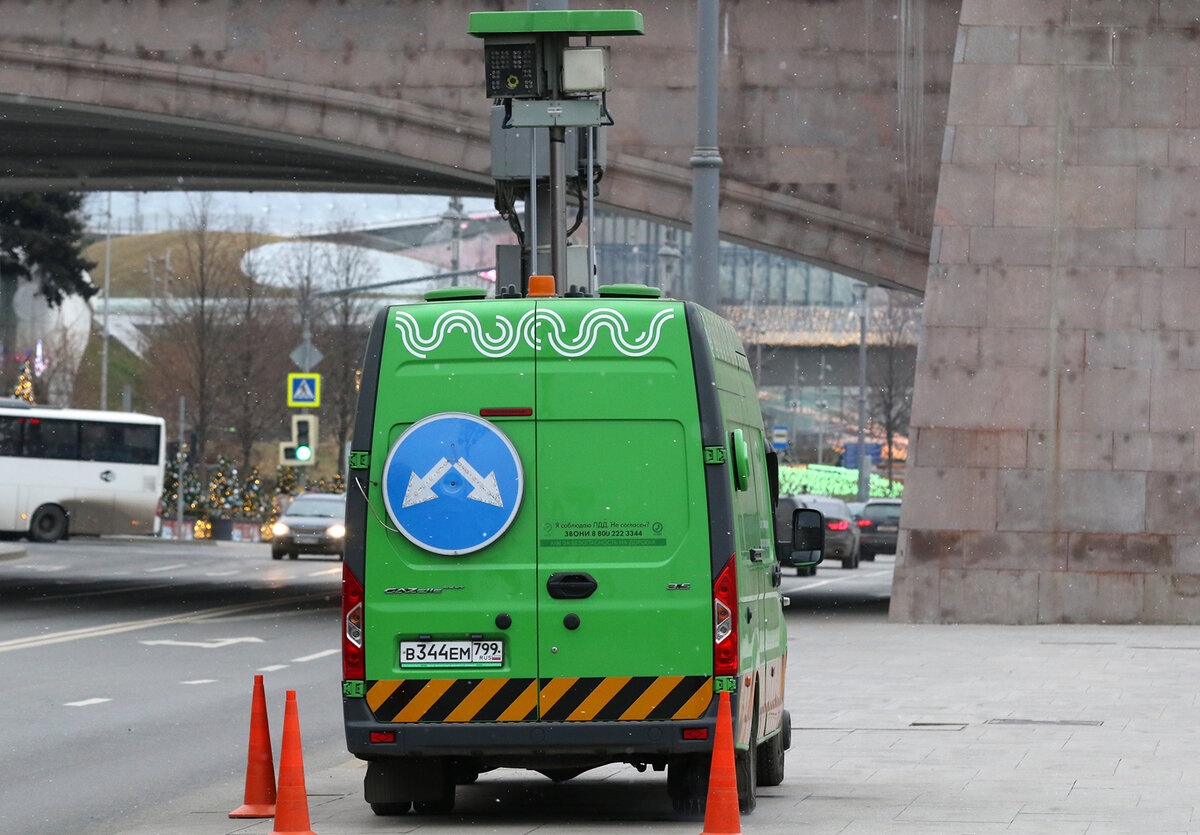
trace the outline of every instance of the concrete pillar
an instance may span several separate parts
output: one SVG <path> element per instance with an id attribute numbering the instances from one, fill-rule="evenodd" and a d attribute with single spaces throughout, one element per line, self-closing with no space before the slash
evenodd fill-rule
<path id="1" fill-rule="evenodd" d="M 1193 2 L 1096 2 L 1092 0 L 963 0 L 954 61 L 913 408 L 908 480 L 891 613 L 895 621 L 1034 623 L 1109 622 L 1200 623 L 1200 51 L 1197 47 L 1200 5 Z"/>

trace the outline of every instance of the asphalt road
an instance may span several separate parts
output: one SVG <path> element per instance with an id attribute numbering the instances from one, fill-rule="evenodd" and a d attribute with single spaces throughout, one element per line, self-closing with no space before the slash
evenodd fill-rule
<path id="1" fill-rule="evenodd" d="M 341 744 L 340 727 L 331 722 L 305 723 L 304 716 L 340 713 L 338 620 L 341 567 L 335 558 L 274 562 L 263 544 L 190 544 L 148 541 L 79 539 L 50 545 L 28 545 L 25 558 L 0 562 L 0 675 L 6 696 L 0 706 L 0 832 L 120 832 L 123 818 L 157 813 L 194 788 L 244 774 L 254 674 L 266 676 L 269 720 L 281 730 L 285 690 L 296 689 L 303 731 L 310 731 L 313 748 Z"/>
<path id="2" fill-rule="evenodd" d="M 24 558 L 0 562 L 0 674 L 6 696 L 0 707 L 0 833 L 169 831 L 198 812 L 226 812 L 242 802 L 253 675 L 264 674 L 272 738 L 278 752 L 286 690 L 297 690 L 306 771 L 343 767 L 348 762 L 341 725 L 338 625 L 341 565 L 335 558 L 304 557 L 297 561 L 272 561 L 264 544 L 79 539 L 48 545 L 27 544 Z M 792 604 L 786 610 L 793 641 L 803 640 L 806 621 L 834 617 L 885 618 L 892 558 L 883 557 L 856 570 L 822 566 L 815 577 L 785 576 L 783 587 Z M 577 797 L 566 810 L 542 795 L 522 791 L 509 799 L 517 813 L 551 825 L 584 808 Z M 670 812 L 660 775 L 646 775 L 643 821 Z M 378 824 L 363 805 L 363 825 Z M 564 785 L 553 795 L 574 796 Z M 494 809 L 495 797 L 479 800 Z"/>

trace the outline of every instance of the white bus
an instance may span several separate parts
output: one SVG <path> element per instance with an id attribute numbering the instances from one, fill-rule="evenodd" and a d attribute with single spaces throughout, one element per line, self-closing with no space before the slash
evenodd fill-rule
<path id="1" fill-rule="evenodd" d="M 35 541 L 50 542 L 70 535 L 141 534 L 154 535 L 160 531 L 159 505 L 164 477 L 165 423 L 161 417 L 132 413 L 69 409 L 28 404 L 17 399 L 1 399 L 0 404 L 0 530 L 23 534 Z"/>

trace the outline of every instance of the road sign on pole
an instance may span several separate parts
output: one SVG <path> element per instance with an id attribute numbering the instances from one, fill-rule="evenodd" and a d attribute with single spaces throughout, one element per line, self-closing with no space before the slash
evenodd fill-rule
<path id="1" fill-rule="evenodd" d="M 308 407 L 315 408 L 320 406 L 320 387 L 321 375 L 317 373 L 289 373 L 287 379 L 287 406 L 292 407 Z"/>
<path id="2" fill-rule="evenodd" d="M 310 339 L 305 338 L 293 351 L 289 356 L 298 368 L 305 372 L 309 371 L 319 363 L 324 356 L 312 343 Z"/>
<path id="3" fill-rule="evenodd" d="M 778 451 L 782 451 L 787 449 L 789 436 L 788 427 L 784 426 L 774 426 L 772 430 L 772 444 L 774 449 Z"/>

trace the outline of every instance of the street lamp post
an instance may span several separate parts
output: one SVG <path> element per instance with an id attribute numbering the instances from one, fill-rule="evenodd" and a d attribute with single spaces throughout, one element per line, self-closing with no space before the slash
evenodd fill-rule
<path id="1" fill-rule="evenodd" d="M 866 382 L 867 360 L 867 321 L 869 313 L 869 306 L 867 296 L 867 285 L 863 284 L 859 289 L 860 313 L 859 380 L 858 415 L 858 439 L 859 461 L 858 484 L 858 501 L 865 502 L 869 497 L 869 475 L 870 465 L 865 444 L 865 431 L 867 419 L 867 386 Z"/>
<path id="2" fill-rule="evenodd" d="M 676 230 L 668 227 L 665 232 L 665 236 L 657 251 L 657 257 L 660 269 L 660 286 L 665 296 L 672 295 L 676 282 L 677 271 L 682 258 L 682 253 L 676 239 Z"/>
<path id="3" fill-rule="evenodd" d="M 721 157 L 718 143 L 719 37 L 719 0 L 699 0 L 697 35 L 698 76 L 697 83 L 697 139 L 689 164 L 693 174 L 692 227 L 692 253 L 693 261 L 691 298 L 702 306 L 715 311 L 720 302 L 719 279 L 719 200 Z"/>

